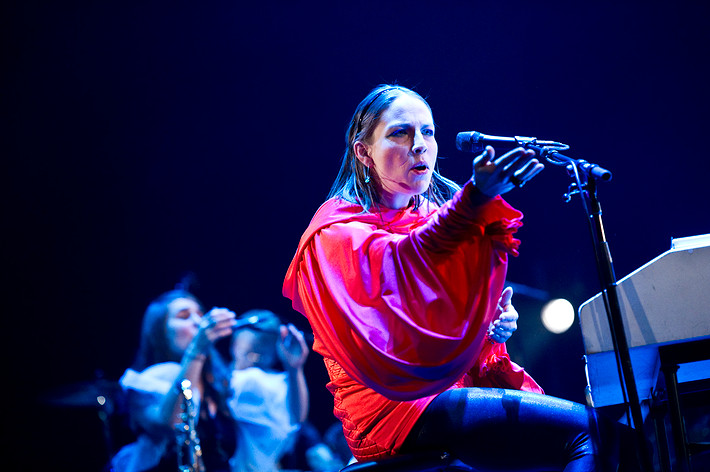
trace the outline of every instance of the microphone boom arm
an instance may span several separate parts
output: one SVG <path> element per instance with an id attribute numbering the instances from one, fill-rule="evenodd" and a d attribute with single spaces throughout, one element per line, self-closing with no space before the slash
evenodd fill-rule
<path id="1" fill-rule="evenodd" d="M 608 170 L 596 164 L 590 163 L 585 160 L 578 160 L 562 154 L 558 151 L 564 151 L 570 148 L 566 145 L 561 145 L 565 147 L 563 148 L 548 146 L 538 146 L 534 140 L 536 138 L 525 138 L 528 139 L 533 139 L 533 141 L 527 142 L 521 142 L 521 147 L 532 150 L 552 164 L 556 165 L 567 166 L 574 165 L 585 173 L 599 180 L 608 181 L 612 179 L 612 173 Z"/>
<path id="2" fill-rule="evenodd" d="M 615 352 L 623 396 L 627 407 L 626 414 L 631 416 L 629 423 L 634 429 L 637 436 L 637 454 L 640 464 L 645 472 L 651 472 L 653 468 L 643 429 L 643 421 L 639 397 L 632 368 L 628 343 L 624 326 L 614 270 L 609 245 L 604 232 L 601 207 L 597 194 L 597 180 L 608 181 L 613 177 L 610 171 L 598 165 L 566 156 L 558 151 L 570 148 L 565 145 L 565 149 L 537 145 L 533 142 L 522 143 L 523 148 L 532 150 L 552 164 L 566 167 L 569 173 L 575 180 L 571 187 L 577 187 L 575 192 L 570 191 L 566 195 L 568 202 L 572 193 L 579 193 L 588 221 L 594 247 L 597 269 L 610 328 L 610 332 Z"/>

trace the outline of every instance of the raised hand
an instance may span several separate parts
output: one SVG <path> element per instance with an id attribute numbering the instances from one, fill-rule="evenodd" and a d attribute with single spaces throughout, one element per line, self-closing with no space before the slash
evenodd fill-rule
<path id="1" fill-rule="evenodd" d="M 534 150 L 526 150 L 521 147 L 512 150 L 496 159 L 494 147 L 487 146 L 484 152 L 473 160 L 473 174 L 472 179 L 476 187 L 483 193 L 491 197 L 508 192 L 514 188 L 522 186 L 545 168 L 535 156 Z"/>
<path id="2" fill-rule="evenodd" d="M 309 353 L 309 349 L 305 341 L 303 333 L 297 329 L 294 325 L 290 324 L 280 326 L 280 333 L 281 337 L 277 345 L 277 353 L 284 366 L 291 369 L 297 369 L 303 366 Z"/>
<path id="3" fill-rule="evenodd" d="M 507 287 L 502 293 L 496 310 L 497 318 L 490 323 L 488 330 L 488 336 L 493 342 L 502 343 L 507 341 L 517 329 L 517 320 L 519 316 L 517 312 L 511 303 L 513 292 L 512 287 Z"/>
<path id="4" fill-rule="evenodd" d="M 236 314 L 232 311 L 226 308 L 214 308 L 202 317 L 199 324 L 199 328 L 190 348 L 191 354 L 194 355 L 204 353 L 208 347 L 218 340 L 232 334 L 232 328 L 236 323 Z"/>

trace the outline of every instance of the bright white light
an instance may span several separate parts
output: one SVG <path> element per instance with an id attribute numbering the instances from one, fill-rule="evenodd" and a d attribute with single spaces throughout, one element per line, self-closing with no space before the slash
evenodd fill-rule
<path id="1" fill-rule="evenodd" d="M 547 330 L 553 333 L 558 334 L 565 332 L 572 326 L 575 316 L 574 308 L 570 302 L 564 299 L 554 299 L 549 302 L 542 308 L 541 315 L 541 319 L 543 324 Z"/>

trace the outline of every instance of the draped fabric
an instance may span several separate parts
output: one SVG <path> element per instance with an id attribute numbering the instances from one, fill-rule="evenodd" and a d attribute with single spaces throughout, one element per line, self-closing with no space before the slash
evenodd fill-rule
<path id="1" fill-rule="evenodd" d="M 285 279 L 283 293 L 292 300 L 294 309 L 306 315 L 314 332 L 314 350 L 324 356 L 332 382 L 328 385 L 336 400 L 336 415 L 342 420 L 361 416 L 356 402 L 347 400 L 348 390 L 339 369 L 349 378 L 382 396 L 377 402 L 384 406 L 387 400 L 415 406 L 413 411 L 407 411 L 406 431 L 430 400 L 426 398 L 454 386 L 499 386 L 543 392 L 524 370 L 510 361 L 503 345 L 491 345 L 486 339 L 487 327 L 496 315 L 496 308 L 504 285 L 509 254 L 517 255 L 519 241 L 512 236 L 521 225 L 522 214 L 499 197 L 491 199 L 481 194 L 470 182 L 442 207 L 427 201 L 417 209 L 392 210 L 379 208 L 375 213 L 364 213 L 361 207 L 338 198 L 330 199 L 319 208 L 302 237 Z M 355 433 L 348 438 L 353 447 Z M 352 424 L 353 432 L 363 425 Z"/>

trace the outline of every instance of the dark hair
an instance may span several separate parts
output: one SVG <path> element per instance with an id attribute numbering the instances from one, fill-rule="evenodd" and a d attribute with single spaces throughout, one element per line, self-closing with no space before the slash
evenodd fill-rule
<path id="1" fill-rule="evenodd" d="M 240 320 L 256 316 L 259 320 L 248 328 L 258 331 L 270 333 L 279 333 L 282 322 L 279 316 L 270 310 L 258 308 L 260 309 L 251 309 L 243 313 L 237 317 Z"/>
<path id="2" fill-rule="evenodd" d="M 352 117 L 346 133 L 346 147 L 342 158 L 340 170 L 329 192 L 328 198 L 338 197 L 350 202 L 361 205 L 365 211 L 369 212 L 372 206 L 380 201 L 380 197 L 374 185 L 370 185 L 365 182 L 365 167 L 355 155 L 354 144 L 358 141 L 367 142 L 371 137 L 383 112 L 388 109 L 395 99 L 406 94 L 420 100 L 429 108 L 428 103 L 420 94 L 406 87 L 395 85 L 383 84 L 373 89 L 358 105 Z M 427 192 L 427 198 L 440 205 L 452 197 L 455 192 L 461 188 L 458 184 L 440 175 L 437 167 L 433 173 L 431 182 Z M 415 200 L 415 209 L 421 204 L 421 199 L 416 195 Z M 373 174 L 373 179 L 378 178 Z"/>
<path id="3" fill-rule="evenodd" d="M 163 362 L 181 362 L 181 354 L 173 352 L 170 347 L 167 337 L 166 321 L 168 313 L 168 305 L 178 299 L 183 298 L 195 301 L 198 305 L 202 306 L 198 299 L 192 294 L 184 290 L 177 289 L 161 294 L 149 303 L 143 317 L 139 349 L 133 366 L 134 370 L 141 371 L 152 365 Z"/>
<path id="4" fill-rule="evenodd" d="M 234 362 L 234 347 L 242 332 L 249 332 L 253 337 L 253 341 L 255 345 L 265 346 L 269 349 L 273 349 L 274 357 L 272 363 L 269 367 L 279 371 L 285 370 L 276 350 L 277 344 L 280 338 L 280 327 L 282 324 L 280 317 L 272 311 L 265 309 L 250 309 L 237 317 L 239 321 L 253 317 L 258 317 L 256 322 L 252 322 L 247 326 L 233 332 L 231 340 L 231 348 L 230 353 Z"/>
<path id="5" fill-rule="evenodd" d="M 231 342 L 233 346 L 241 331 L 250 331 L 255 334 L 260 343 L 266 342 L 275 344 L 278 340 L 280 336 L 280 327 L 282 323 L 278 315 L 269 310 L 263 309 L 251 309 L 236 317 L 240 320 L 252 317 L 258 317 L 258 321 L 246 327 L 239 330 L 235 330 L 232 334 Z"/>

